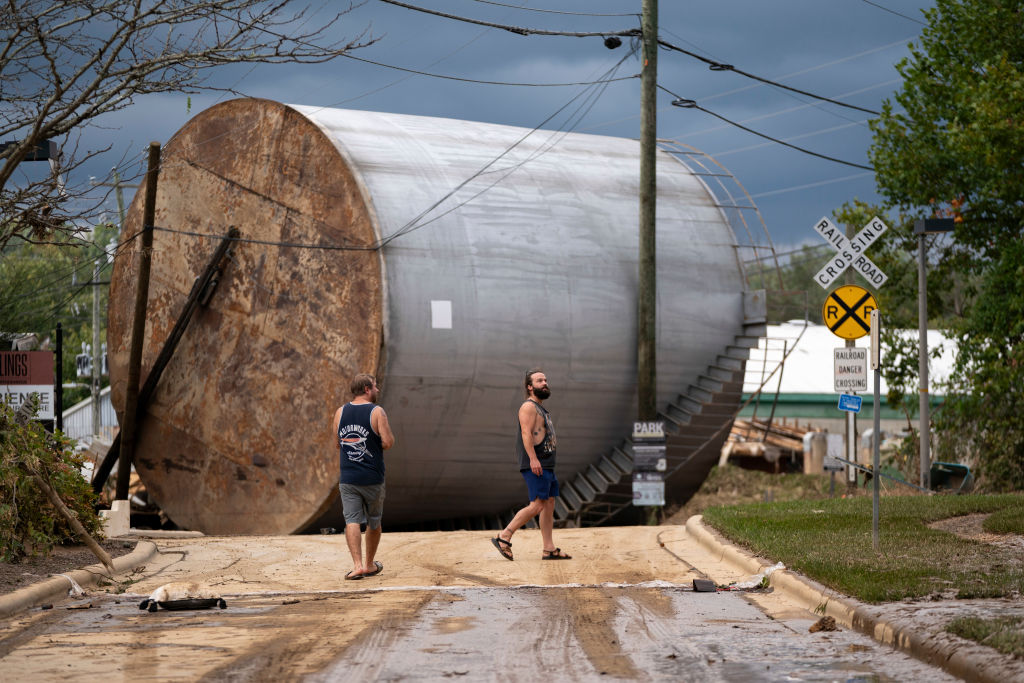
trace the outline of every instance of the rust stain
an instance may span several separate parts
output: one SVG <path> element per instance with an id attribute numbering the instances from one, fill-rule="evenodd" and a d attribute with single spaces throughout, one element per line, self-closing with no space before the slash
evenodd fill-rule
<path id="1" fill-rule="evenodd" d="M 380 365 L 382 319 L 379 260 L 374 252 L 342 252 L 238 242 L 208 309 L 199 309 L 164 372 L 151 405 L 140 423 L 136 468 L 158 504 L 178 525 L 211 533 L 292 533 L 312 522 L 336 495 L 336 458 L 328 422 L 353 373 Z M 170 230 L 222 235 L 234 225 L 246 239 L 297 244 L 369 244 L 375 234 L 353 175 L 328 139 L 310 121 L 281 104 L 247 98 L 224 103 L 202 113 L 177 133 L 162 151 L 157 197 L 157 224 Z M 220 240 L 158 230 L 155 236 L 143 361 L 144 378 L 176 322 L 192 286 Z M 131 258 L 115 261 L 109 312 L 109 342 L 114 406 L 122 415 L 137 274 Z M 126 235 L 140 228 L 144 190 L 139 191 L 127 215 Z M 253 454 L 261 454 L 266 464 L 254 466 Z"/>

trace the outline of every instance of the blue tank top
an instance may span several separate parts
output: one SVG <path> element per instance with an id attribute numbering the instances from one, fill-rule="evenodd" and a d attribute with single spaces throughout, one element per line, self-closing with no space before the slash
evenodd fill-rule
<path id="1" fill-rule="evenodd" d="M 347 403 L 342 409 L 337 433 L 340 452 L 340 483 L 360 486 L 380 484 L 384 482 L 385 468 L 381 438 L 371 427 L 371 415 L 377 405 L 373 403 L 361 404 Z"/>

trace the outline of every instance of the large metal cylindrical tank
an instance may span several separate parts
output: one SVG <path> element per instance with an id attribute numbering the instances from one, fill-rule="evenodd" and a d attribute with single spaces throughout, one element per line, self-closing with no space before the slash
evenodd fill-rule
<path id="1" fill-rule="evenodd" d="M 376 373 L 397 443 L 387 454 L 386 524 L 500 513 L 526 500 L 512 453 L 525 369 L 542 366 L 554 391 L 548 402 L 559 436 L 558 477 L 570 478 L 628 435 L 635 416 L 639 145 L 635 140 L 510 127 L 467 121 L 289 105 L 258 99 L 239 99 L 217 105 L 193 118 L 163 148 L 158 183 L 152 267 L 142 377 L 150 370 L 192 287 L 229 225 L 242 231 L 216 292 L 194 317 L 139 423 L 135 465 L 152 498 L 178 525 L 211 533 L 291 533 L 319 519 L 337 497 L 338 447 L 329 423 L 356 372 Z M 657 364 L 659 405 L 664 405 L 702 372 L 742 329 L 743 277 L 731 228 L 700 178 L 667 153 L 657 161 Z M 123 413 L 138 256 L 116 261 L 112 282 L 108 341 L 114 405 Z M 142 229 L 143 187 L 127 213 L 126 237 Z"/>

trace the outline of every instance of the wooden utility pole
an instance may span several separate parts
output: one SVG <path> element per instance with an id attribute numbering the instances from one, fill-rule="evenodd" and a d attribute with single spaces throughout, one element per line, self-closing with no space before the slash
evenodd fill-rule
<path id="1" fill-rule="evenodd" d="M 126 392 L 124 423 L 121 428 L 121 445 L 119 455 L 115 500 L 127 500 L 130 473 L 133 460 L 138 417 L 137 412 L 143 343 L 152 255 L 153 227 L 155 220 L 155 206 L 160 157 L 160 143 L 150 142 L 139 256 L 138 280 L 136 294 Z"/>
<path id="2" fill-rule="evenodd" d="M 657 0 L 642 0 L 642 67 L 641 78 L 642 92 L 640 154 L 639 221 L 638 325 L 638 419 L 653 420 L 657 414 L 656 333 L 656 232 L 655 228 L 656 208 L 656 115 L 658 27 Z"/>

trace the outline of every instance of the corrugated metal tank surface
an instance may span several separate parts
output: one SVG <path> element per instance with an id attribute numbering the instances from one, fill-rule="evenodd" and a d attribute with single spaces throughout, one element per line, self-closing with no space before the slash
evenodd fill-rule
<path id="1" fill-rule="evenodd" d="M 240 241 L 210 306 L 196 315 L 142 422 L 136 462 L 152 497 L 178 525 L 211 533 L 285 533 L 301 530 L 319 518 L 336 499 L 338 448 L 328 425 L 355 372 L 376 372 L 398 444 L 387 453 L 386 524 L 500 513 L 527 500 L 512 452 L 525 369 L 542 366 L 554 391 L 548 402 L 559 437 L 558 476 L 565 481 L 629 435 L 636 407 L 636 316 L 639 147 L 636 140 L 522 129 L 467 121 L 309 107 L 245 99 L 222 103 L 196 116 L 165 146 L 158 185 L 156 226 L 170 230 L 221 235 L 233 224 L 249 242 Z M 742 329 L 742 277 L 733 233 L 704 184 L 676 159 L 662 152 L 658 160 L 658 401 L 662 407 L 709 365 Z M 156 232 L 143 377 L 218 240 L 167 231 Z M 133 259 L 118 259 L 112 285 L 109 343 L 114 404 L 123 410 L 136 265 Z M 143 188 L 128 214 L 127 234 L 140 229 Z M 315 249 L 264 242 L 353 247 L 348 250 Z"/>

